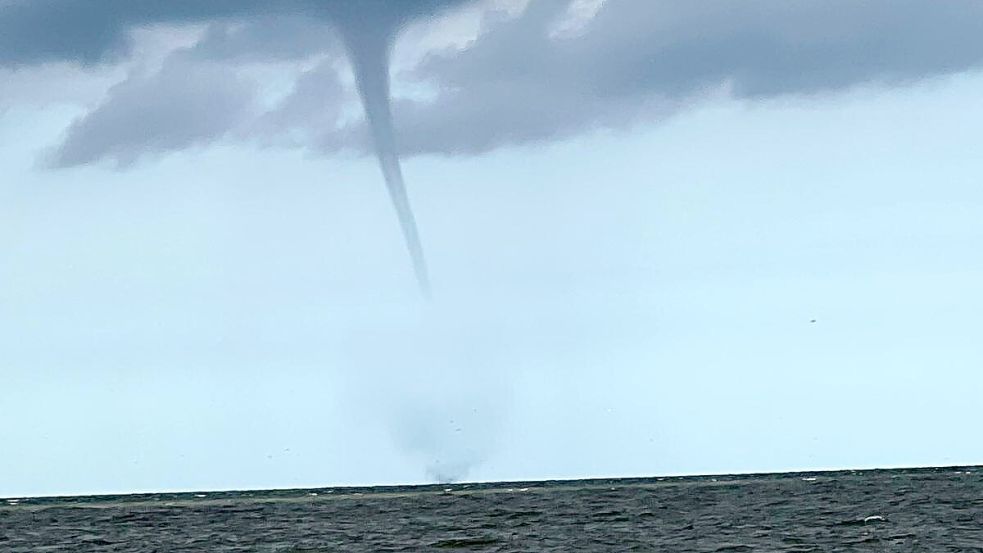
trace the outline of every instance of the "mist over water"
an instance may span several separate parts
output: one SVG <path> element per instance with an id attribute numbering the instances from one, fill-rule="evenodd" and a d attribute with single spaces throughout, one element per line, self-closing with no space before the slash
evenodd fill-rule
<path id="1" fill-rule="evenodd" d="M 473 477 L 476 469 L 492 459 L 501 446 L 504 429 L 508 426 L 513 397 L 512 382 L 521 354 L 509 330 L 487 322 L 487 309 L 483 314 L 468 316 L 466 309 L 442 303 L 434 303 L 419 311 L 404 310 L 401 314 L 352 326 L 338 373 L 340 400 L 353 420 L 379 425 L 380 436 L 392 443 L 394 452 L 420 468 L 419 476 L 427 481 L 452 482 Z"/>

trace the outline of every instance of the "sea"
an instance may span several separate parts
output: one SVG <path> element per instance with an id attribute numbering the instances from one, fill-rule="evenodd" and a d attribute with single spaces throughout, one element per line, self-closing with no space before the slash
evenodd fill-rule
<path id="1" fill-rule="evenodd" d="M 0 499 L 0 553 L 45 551 L 88 552 L 390 552 L 445 551 L 534 552 L 608 551 L 695 552 L 983 552 L 983 466 L 885 470 L 491 483 L 147 494 L 111 496 Z"/>

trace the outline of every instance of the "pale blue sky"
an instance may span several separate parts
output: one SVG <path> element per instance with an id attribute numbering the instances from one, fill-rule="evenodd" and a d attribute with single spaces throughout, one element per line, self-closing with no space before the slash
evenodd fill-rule
<path id="1" fill-rule="evenodd" d="M 106 162 L 53 171 L 41 162 L 87 105 L 83 100 L 7 101 L 0 122 L 0 445 L 0 496 L 46 494 L 420 482 L 444 475 L 486 480 L 980 463 L 978 399 L 983 391 L 979 314 L 983 311 L 983 161 L 978 152 L 983 74 L 970 71 L 898 85 L 868 85 L 822 94 L 737 99 L 725 92 L 690 101 L 667 117 L 463 156 L 418 155 L 403 165 L 435 283 L 432 304 L 420 299 L 378 170 L 369 157 L 315 154 L 309 149 L 224 139 L 147 158 L 121 170 Z"/>

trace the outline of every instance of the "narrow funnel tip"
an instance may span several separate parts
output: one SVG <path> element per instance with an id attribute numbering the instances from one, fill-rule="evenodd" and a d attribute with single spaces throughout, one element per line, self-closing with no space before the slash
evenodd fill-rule
<path id="1" fill-rule="evenodd" d="M 405 186 L 395 138 L 390 95 L 389 55 L 395 28 L 382 28 L 362 33 L 345 33 L 345 38 L 372 141 L 404 238 L 421 294 L 428 299 L 432 296 L 426 261 L 413 212 Z"/>

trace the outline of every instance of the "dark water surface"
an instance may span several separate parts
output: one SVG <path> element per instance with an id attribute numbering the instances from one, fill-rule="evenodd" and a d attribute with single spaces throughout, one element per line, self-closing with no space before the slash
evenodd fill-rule
<path id="1" fill-rule="evenodd" d="M 983 468 L 956 468 L 649 479 L 633 479 L 405 487 L 345 488 L 259 492 L 236 492 L 0 500 L 0 552 L 51 551 L 215 552 L 424 551 L 574 551 L 759 552 L 914 551 L 983 553 Z"/>

